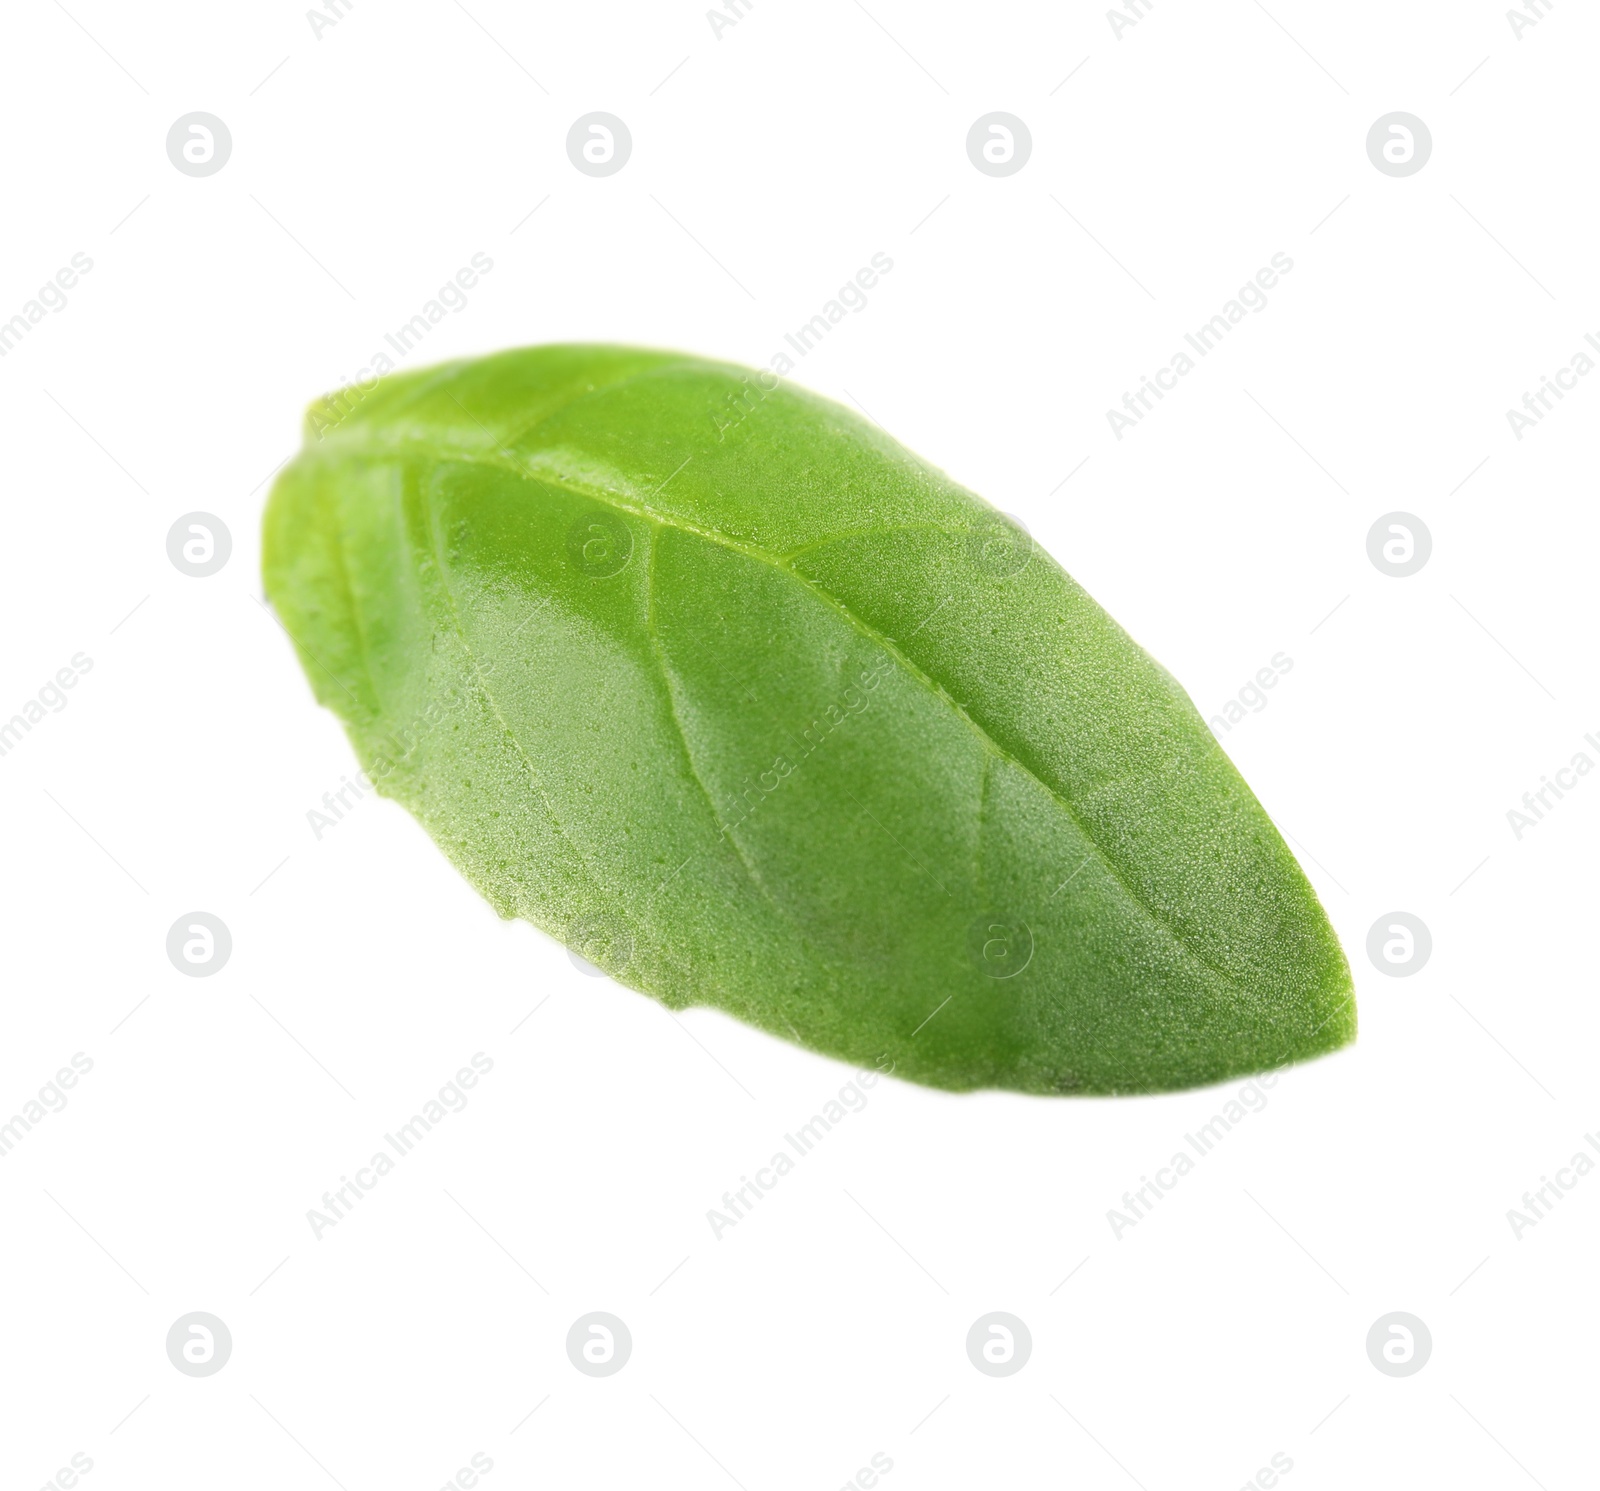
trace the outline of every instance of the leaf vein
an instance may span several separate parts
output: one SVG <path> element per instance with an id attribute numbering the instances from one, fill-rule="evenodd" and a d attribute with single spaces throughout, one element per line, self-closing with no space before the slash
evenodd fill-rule
<path id="1" fill-rule="evenodd" d="M 680 514 L 657 511 L 637 496 L 625 501 L 624 495 L 544 466 L 530 467 L 508 451 L 490 453 L 441 441 L 436 437 L 403 437 L 369 440 L 367 452 L 351 452 L 347 440 L 344 453 L 368 453 L 375 458 L 424 458 L 431 462 L 450 461 L 494 467 L 524 479 L 558 486 L 654 524 L 668 527 L 729 549 L 786 574 L 818 596 L 863 637 L 879 645 L 910 676 L 944 703 L 977 735 L 987 750 L 1019 768 L 1037 783 L 1060 805 L 1124 895 L 1196 962 L 1234 988 L 1243 987 L 1238 976 L 1214 964 L 1181 931 L 1177 925 L 1128 879 L 1121 867 L 1083 821 L 1073 801 L 1048 777 L 1009 750 L 931 675 L 910 658 L 892 638 L 855 614 L 848 605 L 819 583 L 792 567 L 782 555 L 715 529 L 692 523 Z"/>

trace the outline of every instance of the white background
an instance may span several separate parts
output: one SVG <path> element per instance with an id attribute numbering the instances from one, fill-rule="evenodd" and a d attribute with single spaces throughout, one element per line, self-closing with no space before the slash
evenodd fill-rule
<path id="1" fill-rule="evenodd" d="M 481 1451 L 489 1486 L 837 1488 L 881 1452 L 888 1487 L 1240 1488 L 1279 1452 L 1288 1488 L 1592 1486 L 1598 1177 L 1517 1238 L 1506 1214 L 1600 1129 L 1591 919 L 1600 777 L 1589 776 L 1518 840 L 1505 815 L 1600 730 L 1593 671 L 1596 377 L 1518 441 L 1505 414 L 1596 334 L 1594 14 L 1565 0 L 1518 36 L 1501 5 L 1162 1 L 1119 35 L 1094 6 L 758 1 L 718 38 L 699 3 L 524 7 L 505 0 L 360 1 L 318 37 L 299 6 L 16 1 L 5 6 L 0 320 L 81 251 L 95 267 L 0 363 L 6 504 L 0 716 L 10 717 L 79 651 L 94 667 L 0 762 L 5 967 L 0 1119 L 16 1112 L 78 1051 L 94 1069 L 0 1161 L 0 1474 L 38 1488 L 80 1452 L 90 1487 L 439 1488 Z M 306 816 L 356 765 L 258 596 L 258 515 L 309 399 L 353 373 L 477 251 L 495 267 L 407 364 L 543 341 L 615 339 L 761 364 L 877 251 L 895 268 L 794 378 L 847 401 L 1026 525 L 1213 715 L 1279 651 L 1295 665 L 1225 745 L 1303 858 L 1356 970 L 1360 1043 L 1295 1071 L 1137 1226 L 1116 1237 L 1106 1216 L 1236 1089 L 1103 1101 L 947 1095 L 890 1081 L 720 1241 L 705 1216 L 852 1074 L 705 1010 L 682 1016 L 576 968 L 556 943 L 493 916 L 398 805 L 370 798 L 317 841 Z M 1269 301 L 1120 442 L 1105 415 L 1279 251 L 1294 261 Z M 305 1215 L 478 1050 L 494 1071 L 348 1218 L 316 1239 Z M 234 951 L 215 978 L 183 978 L 165 956 L 168 927 L 194 909 L 225 920 Z M 629 1324 L 634 1354 L 615 1377 L 583 1377 L 566 1359 L 568 1325 L 597 1309 Z M 626 168 L 597 181 L 568 162 L 566 130 L 592 109 L 623 117 L 634 140 Z M 1027 1322 L 1033 1355 L 1016 1376 L 981 1376 L 963 1348 L 972 1321 L 1000 1309 Z M 169 1325 L 199 1309 L 227 1322 L 233 1355 L 216 1376 L 182 1376 L 163 1350 Z M 168 126 L 196 109 L 225 119 L 234 147 L 223 171 L 195 180 L 167 160 Z M 1367 159 L 1368 126 L 1394 109 L 1426 120 L 1434 150 L 1422 172 L 1393 179 Z M 1385 978 L 1366 957 L 1368 928 L 1394 909 L 1422 918 L 1435 945 L 1415 977 Z M 1367 559 L 1367 529 L 1394 509 L 1423 519 L 1434 551 L 1419 575 L 1394 580 Z M 1426 1321 L 1433 1355 L 1415 1376 L 1387 1377 L 1367 1360 L 1367 1329 L 1392 1310 Z M 993 109 L 1027 122 L 1032 158 L 1004 180 L 973 169 L 966 130 Z M 195 509 L 227 523 L 233 557 L 208 580 L 168 562 L 167 529 Z"/>

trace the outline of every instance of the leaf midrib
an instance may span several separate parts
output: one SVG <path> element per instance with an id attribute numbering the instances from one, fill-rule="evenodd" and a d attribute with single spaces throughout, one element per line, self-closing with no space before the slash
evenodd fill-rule
<path id="1" fill-rule="evenodd" d="M 1236 975 L 1216 965 L 1180 933 L 1179 929 L 1134 886 L 1062 790 L 1002 744 L 942 684 L 907 655 L 893 639 L 855 614 L 845 602 L 793 567 L 790 557 L 688 520 L 681 515 L 661 512 L 640 499 L 631 500 L 576 476 L 541 467 L 534 471 L 509 450 L 487 451 L 430 439 L 370 439 L 365 440 L 348 435 L 326 442 L 344 454 L 362 458 L 423 458 L 430 462 L 449 461 L 495 468 L 535 484 L 546 483 L 651 523 L 693 535 L 776 569 L 822 599 L 862 636 L 883 649 L 906 672 L 963 720 L 987 750 L 1018 768 L 1048 793 L 1069 817 L 1128 900 L 1160 928 L 1187 955 L 1234 989 L 1247 988 Z M 929 524 L 928 529 L 957 536 L 957 532 Z M 457 635 L 470 654 L 471 650 L 457 624 Z M 807 543 L 797 553 L 819 546 Z"/>

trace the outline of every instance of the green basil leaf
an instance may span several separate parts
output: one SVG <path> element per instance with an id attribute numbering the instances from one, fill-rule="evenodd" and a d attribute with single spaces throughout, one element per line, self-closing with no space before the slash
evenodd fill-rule
<path id="1" fill-rule="evenodd" d="M 675 1008 L 708 1004 L 813 1049 L 944 1088 L 1003 1087 L 1039 1093 L 1152 1091 L 1214 1081 L 1326 1052 L 1352 1039 L 1356 1024 L 1348 965 L 1313 891 L 1267 816 L 1177 684 L 1014 524 L 848 410 L 762 374 L 670 353 L 553 345 L 393 377 L 322 400 L 309 411 L 305 448 L 278 480 L 265 517 L 265 583 L 321 701 L 340 714 L 377 788 L 404 803 L 502 916 L 527 918 L 622 981 Z"/>

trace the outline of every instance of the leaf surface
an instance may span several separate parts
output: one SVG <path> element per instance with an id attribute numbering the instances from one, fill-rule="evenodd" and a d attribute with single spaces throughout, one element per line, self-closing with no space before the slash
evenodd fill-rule
<path id="1" fill-rule="evenodd" d="M 410 809 L 501 915 L 527 918 L 625 982 L 675 1007 L 712 1004 L 788 1040 L 944 1088 L 996 1086 L 1043 1093 L 1152 1091 L 1217 1080 L 1333 1050 L 1355 1035 L 1349 970 L 1326 917 L 1291 853 L 1178 684 L 1011 522 L 843 407 L 722 363 L 618 347 L 533 348 L 395 377 L 312 406 L 304 450 L 279 478 L 265 515 L 264 578 L 320 700 L 342 716 L 368 775 Z"/>

